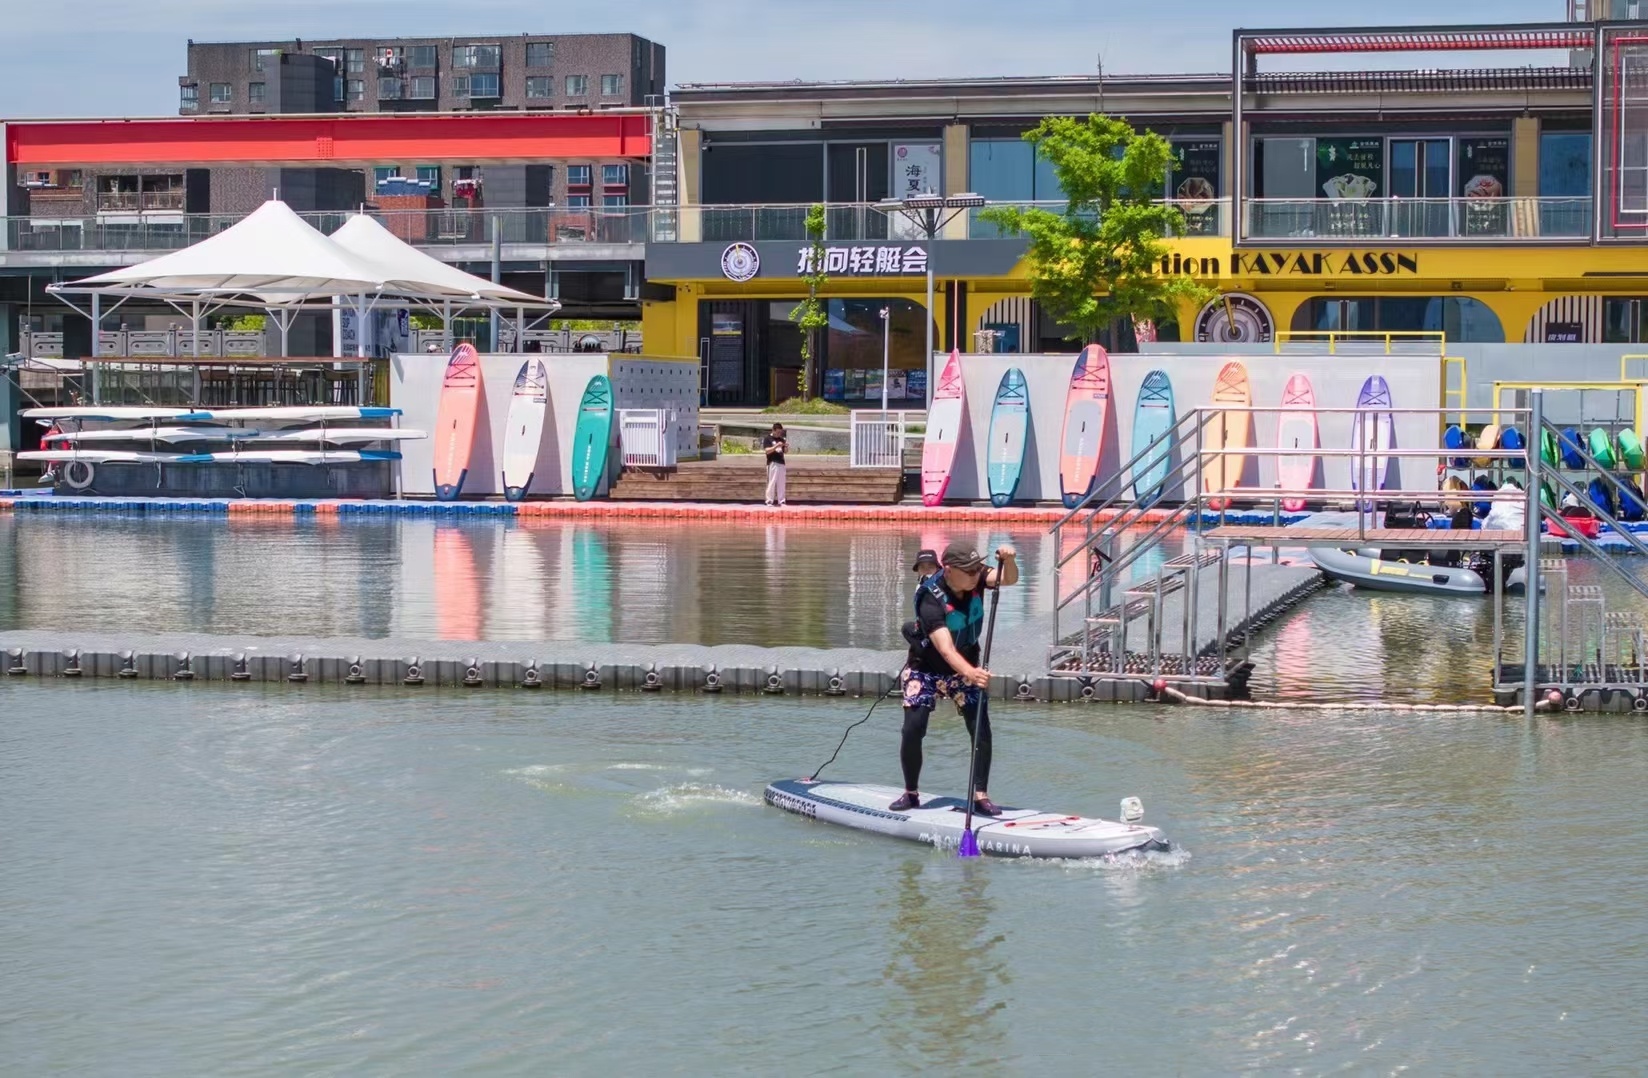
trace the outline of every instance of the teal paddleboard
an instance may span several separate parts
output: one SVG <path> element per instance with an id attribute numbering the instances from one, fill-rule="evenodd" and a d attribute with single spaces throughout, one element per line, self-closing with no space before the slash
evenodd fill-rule
<path id="1" fill-rule="evenodd" d="M 1135 499 L 1148 507 L 1160 498 L 1170 468 L 1172 449 L 1171 431 L 1176 421 L 1173 389 L 1168 375 L 1160 369 L 1150 371 L 1142 381 L 1135 408 L 1132 432 L 1132 454 L 1135 459 L 1154 447 L 1160 451 L 1143 458 L 1135 468 L 1134 483 Z"/>
<path id="2" fill-rule="evenodd" d="M 1021 369 L 1014 367 L 1007 370 L 999 383 L 991 413 L 989 428 L 989 448 L 987 456 L 987 476 L 990 499 L 993 506 L 1004 507 L 1012 502 L 1021 478 L 1028 435 L 1029 412 L 1027 384 Z"/>
<path id="3" fill-rule="evenodd" d="M 607 376 L 598 374 L 590 379 L 582 396 L 575 430 L 572 457 L 572 476 L 576 500 L 589 500 L 596 495 L 606 474 L 614 417 L 611 386 Z"/>

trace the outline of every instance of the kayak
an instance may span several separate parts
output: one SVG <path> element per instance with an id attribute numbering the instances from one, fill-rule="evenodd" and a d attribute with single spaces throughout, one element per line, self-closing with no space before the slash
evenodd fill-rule
<path id="1" fill-rule="evenodd" d="M 765 790 L 764 801 L 774 806 L 813 820 L 949 849 L 959 846 L 966 818 L 964 802 L 954 797 L 924 798 L 921 808 L 896 813 L 888 808 L 904 791 L 890 786 L 844 782 L 809 782 L 801 778 L 773 781 Z M 1010 857 L 1089 858 L 1135 851 L 1166 851 L 1171 846 L 1160 829 L 1137 823 L 1127 823 L 1053 812 L 1003 807 L 1000 817 L 973 817 L 973 830 L 981 854 Z"/>

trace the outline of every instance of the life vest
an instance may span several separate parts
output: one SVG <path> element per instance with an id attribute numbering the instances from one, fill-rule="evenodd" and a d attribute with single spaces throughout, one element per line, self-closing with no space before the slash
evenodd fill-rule
<path id="1" fill-rule="evenodd" d="M 919 607 L 923 593 L 930 594 L 945 607 L 945 625 L 959 651 L 980 644 L 984 621 L 983 587 L 976 589 L 958 602 L 943 586 L 941 571 L 919 581 L 913 600 L 916 616 L 913 622 L 906 624 L 903 634 L 913 648 L 924 648 L 930 640 L 920 624 Z"/>

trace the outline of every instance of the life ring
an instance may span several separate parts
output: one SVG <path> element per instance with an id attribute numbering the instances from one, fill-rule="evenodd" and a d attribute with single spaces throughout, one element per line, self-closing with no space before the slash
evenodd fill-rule
<path id="1" fill-rule="evenodd" d="M 90 462 L 78 460 L 70 460 L 63 465 L 60 475 L 61 481 L 69 488 L 75 490 L 85 490 L 91 486 L 95 477 L 95 466 Z M 83 469 L 83 478 L 80 473 L 76 469 Z"/>

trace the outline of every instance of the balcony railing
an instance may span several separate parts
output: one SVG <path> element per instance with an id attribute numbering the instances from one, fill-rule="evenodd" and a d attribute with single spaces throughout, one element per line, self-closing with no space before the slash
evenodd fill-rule
<path id="1" fill-rule="evenodd" d="M 776 205 L 701 205 L 676 207 L 673 211 L 680 221 L 673 234 L 661 228 L 656 230 L 652 242 L 806 241 L 805 221 L 812 204 L 780 204 Z M 888 212 L 875 203 L 826 204 L 824 242 L 921 238 L 919 231 L 898 211 Z M 1214 236 L 1228 234 L 1228 199 L 1175 203 L 1186 216 L 1186 236 Z M 966 210 L 966 216 L 940 234 L 940 238 L 999 238 L 1008 235 L 999 226 L 981 216 L 987 208 Z M 1068 205 L 1063 201 L 995 203 L 992 206 L 1014 206 L 1063 213 Z"/>
<path id="2" fill-rule="evenodd" d="M 419 248 L 491 244 L 495 233 L 501 244 L 550 245 L 640 245 L 647 240 L 649 209 L 643 206 L 584 209 L 536 208 L 392 210 L 375 214 L 387 230 Z M 113 221 L 101 216 L 10 217 L 6 220 L 8 248 L 14 251 L 160 252 L 180 249 L 222 231 L 241 220 L 244 215 L 176 214 L 157 220 L 136 217 Z M 343 225 L 349 213 L 300 213 L 312 225 L 328 235 Z"/>
<path id="3" fill-rule="evenodd" d="M 1499 198 L 1371 199 L 1250 199 L 1244 205 L 1244 238 L 1251 240 L 1355 241 L 1374 239 L 1485 241 L 1539 241 L 1584 239 L 1592 234 L 1592 200 L 1588 197 L 1503 197 Z"/>

